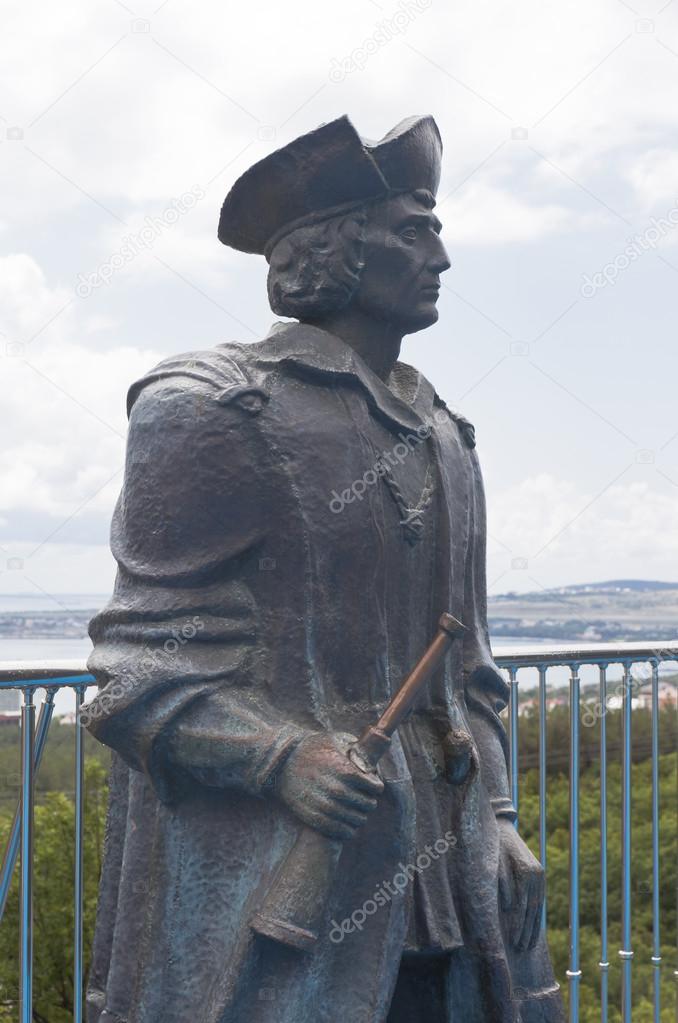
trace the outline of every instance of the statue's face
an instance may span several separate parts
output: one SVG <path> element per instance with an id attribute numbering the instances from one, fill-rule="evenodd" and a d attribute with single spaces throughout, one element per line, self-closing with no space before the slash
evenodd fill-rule
<path id="1" fill-rule="evenodd" d="M 379 203 L 371 210 L 365 230 L 364 266 L 352 302 L 366 314 L 376 319 L 392 323 L 406 334 L 420 330 L 436 322 L 438 315 L 436 307 L 440 285 L 440 275 L 452 265 L 439 235 L 442 225 L 433 212 L 413 194 L 403 194 Z"/>

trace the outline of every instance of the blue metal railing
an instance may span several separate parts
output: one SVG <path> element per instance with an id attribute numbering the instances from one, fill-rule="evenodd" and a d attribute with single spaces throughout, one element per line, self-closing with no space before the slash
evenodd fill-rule
<path id="1" fill-rule="evenodd" d="M 608 877 L 607 832 L 608 811 L 607 802 L 607 716 L 603 712 L 600 716 L 599 748 L 600 752 L 600 865 L 601 887 L 600 936 L 601 949 L 599 963 L 600 975 L 601 1015 L 602 1021 L 607 1021 L 609 1004 L 608 913 Z M 599 665 L 599 706 L 607 708 L 607 665 Z M 659 1006 L 659 994 L 655 999 L 657 1007 Z"/>
<path id="2" fill-rule="evenodd" d="M 570 779 L 569 808 L 570 830 L 569 871 L 569 898 L 570 963 L 567 973 L 569 985 L 570 1007 L 570 1019 L 577 1021 L 579 1017 L 579 1003 L 581 975 L 579 937 L 580 933 L 579 916 L 580 905 L 579 892 L 579 778 L 580 746 L 580 680 L 577 663 L 570 666 Z"/>
<path id="3" fill-rule="evenodd" d="M 598 666 L 600 774 L 600 979 L 601 1023 L 608 1021 L 608 812 L 607 745 L 608 669 L 613 664 L 622 666 L 622 900 L 621 995 L 622 1023 L 631 1023 L 633 950 L 631 945 L 632 897 L 631 893 L 633 666 L 647 663 L 651 671 L 652 882 L 653 943 L 652 947 L 654 1023 L 660 1023 L 661 933 L 660 904 L 659 723 L 659 669 L 666 662 L 678 662 L 678 641 L 651 646 L 643 643 L 495 649 L 495 662 L 508 673 L 510 691 L 509 724 L 509 782 L 515 805 L 519 809 L 519 771 L 520 673 L 527 668 L 538 672 L 539 772 L 539 848 L 542 865 L 547 869 L 547 686 L 549 669 L 566 669 L 569 674 L 569 878 L 570 932 L 568 978 L 570 1023 L 578 1023 L 581 969 L 580 951 L 579 796 L 581 697 L 581 666 Z M 83 900 L 84 748 L 81 715 L 85 692 L 95 681 L 80 662 L 33 663 L 0 663 L 0 688 L 21 690 L 21 797 L 9 835 L 0 872 L 0 921 L 3 914 L 16 862 L 20 857 L 20 1022 L 31 1023 L 33 1015 L 33 827 L 34 787 L 53 715 L 55 694 L 63 687 L 75 690 L 76 708 L 75 748 L 74 955 L 73 1017 L 76 1023 L 83 1023 Z M 44 693 L 36 725 L 35 700 L 37 691 Z M 545 903 L 541 925 L 546 928 L 547 908 Z"/>
<path id="4" fill-rule="evenodd" d="M 660 1023 L 661 1001 L 660 985 L 661 969 L 659 762 L 659 667 L 666 662 L 678 662 L 678 645 L 677 641 L 652 645 L 636 643 L 527 647 L 517 651 L 495 649 L 495 662 L 507 671 L 510 690 L 509 722 L 510 782 L 513 795 L 517 798 L 518 776 L 519 668 L 536 668 L 538 672 L 539 758 L 539 825 L 541 862 L 546 871 L 547 804 L 546 799 L 547 669 L 552 668 L 569 668 L 569 725 L 570 739 L 569 766 L 569 882 L 570 930 L 568 978 L 570 1023 L 579 1023 L 581 967 L 580 955 L 579 796 L 581 697 L 580 667 L 597 665 L 599 673 L 600 839 L 601 914 L 600 919 L 600 982 L 601 1023 L 607 1023 L 609 1010 L 608 971 L 608 806 L 607 749 L 608 667 L 620 664 L 623 670 L 621 687 L 622 705 L 622 772 L 621 817 L 622 845 L 621 870 L 622 945 L 618 953 L 621 963 L 621 1023 L 632 1023 L 633 994 L 632 985 L 633 950 L 632 945 L 632 717 L 634 684 L 632 670 L 635 665 L 648 665 L 651 672 L 652 882 L 653 944 L 651 960 L 653 968 L 653 1021 Z M 545 905 L 543 923 L 547 921 Z"/>
<path id="5" fill-rule="evenodd" d="M 0 663 L 0 689 L 19 689 L 22 693 L 21 720 L 21 795 L 7 842 L 0 872 L 0 922 L 4 912 L 16 863 L 20 857 L 20 972 L 19 1015 L 20 1023 L 33 1023 L 33 827 L 35 778 L 41 762 L 54 709 L 54 699 L 57 692 L 64 687 L 74 688 L 76 697 L 75 766 L 74 927 L 74 963 L 73 1016 L 75 1023 L 83 1022 L 83 840 L 84 818 L 84 743 L 80 716 L 85 690 L 95 681 L 82 664 L 67 662 L 50 665 L 26 662 L 17 664 Z M 43 691 L 44 695 L 36 728 L 35 715 L 35 696 L 37 691 Z"/>

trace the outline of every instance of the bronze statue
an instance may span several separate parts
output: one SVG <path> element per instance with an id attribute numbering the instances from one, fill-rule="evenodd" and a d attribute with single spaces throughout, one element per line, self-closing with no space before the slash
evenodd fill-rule
<path id="1" fill-rule="evenodd" d="M 507 685 L 492 661 L 486 624 L 484 499 L 472 425 L 448 408 L 424 375 L 398 359 L 402 338 L 436 322 L 440 275 L 450 267 L 434 208 L 443 150 L 433 118 L 409 117 L 377 143 L 365 141 L 343 116 L 291 142 L 254 165 L 235 183 L 222 208 L 218 238 L 239 251 L 266 255 L 270 307 L 284 317 L 260 343 L 231 343 L 167 359 L 130 388 L 126 475 L 112 525 L 112 548 L 119 567 L 113 598 L 90 625 L 94 648 L 89 664 L 101 687 L 85 714 L 90 731 L 114 750 L 108 830 L 88 999 L 88 1023 L 562 1023 L 564 1017 L 542 930 L 543 870 L 516 833 L 507 777 L 505 730 L 498 714 L 507 704 Z M 399 687 L 425 652 L 427 684 L 397 729 L 376 727 Z"/>

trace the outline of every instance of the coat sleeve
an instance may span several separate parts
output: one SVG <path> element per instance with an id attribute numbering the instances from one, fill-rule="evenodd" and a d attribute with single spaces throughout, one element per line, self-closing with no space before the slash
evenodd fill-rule
<path id="1" fill-rule="evenodd" d="M 241 569 L 265 539 L 274 482 L 253 406 L 223 399 L 228 390 L 215 388 L 208 376 L 204 379 L 177 371 L 136 388 L 130 416 L 124 484 L 112 524 L 111 545 L 118 567 L 113 598 L 89 625 L 94 648 L 87 664 L 99 683 L 99 694 L 83 710 L 85 724 L 98 739 L 118 751 L 130 767 L 146 772 L 164 802 L 179 798 L 184 787 L 195 778 L 207 785 L 232 786 L 259 795 L 306 732 L 281 716 L 268 699 L 266 647 L 255 601 Z"/>
<path id="2" fill-rule="evenodd" d="M 474 738 L 479 752 L 481 773 L 496 815 L 515 819 L 516 815 L 510 795 L 507 766 L 508 758 L 508 744 L 505 729 L 499 715 L 507 706 L 509 695 L 508 685 L 492 659 L 487 621 L 486 572 L 486 515 L 483 482 L 475 448 L 470 451 L 472 471 L 472 498 L 470 504 L 470 529 L 465 582 L 464 623 L 467 627 L 463 644 L 465 693 Z"/>

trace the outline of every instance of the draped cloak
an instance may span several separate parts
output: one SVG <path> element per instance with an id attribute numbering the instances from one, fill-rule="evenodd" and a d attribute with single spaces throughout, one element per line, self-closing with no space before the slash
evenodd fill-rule
<path id="1" fill-rule="evenodd" d="M 492 661 L 486 624 L 484 499 L 472 425 L 448 408 L 422 373 L 399 361 L 385 382 L 340 338 L 306 324 L 278 323 L 261 343 L 230 343 L 166 360 L 130 388 L 126 476 L 112 524 L 111 546 L 119 567 L 113 597 L 89 626 L 94 648 L 89 663 L 100 690 L 83 712 L 91 732 L 114 750 L 107 835 L 88 997 L 88 1023 L 339 1023 L 384 1023 L 403 950 L 450 953 L 451 1020 L 561 1023 L 560 999 L 543 941 L 522 956 L 509 950 L 497 897 L 498 817 L 514 818 L 507 780 L 505 731 L 499 715 L 507 703 L 507 684 Z M 374 719 L 431 641 L 441 611 L 449 611 L 467 627 L 379 766 L 386 788 L 365 826 L 344 847 L 328 901 L 327 926 L 311 955 L 289 950 L 254 934 L 248 923 L 301 824 L 275 793 L 283 763 L 305 734 L 323 729 L 357 734 Z M 337 929 L 434 841 L 453 836 L 446 851 L 337 941 Z M 201 740 L 217 730 L 223 741 L 223 763 L 218 769 L 200 761 Z M 488 1001 L 495 967 L 510 976 L 511 1008 Z M 178 742 L 198 751 L 190 766 L 172 754 Z"/>

